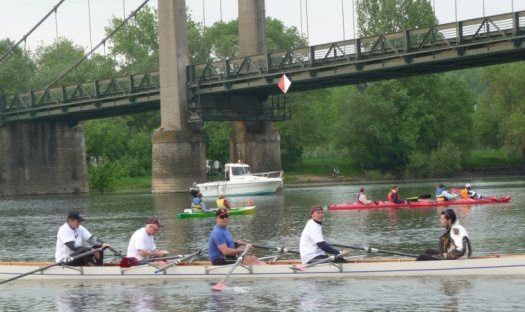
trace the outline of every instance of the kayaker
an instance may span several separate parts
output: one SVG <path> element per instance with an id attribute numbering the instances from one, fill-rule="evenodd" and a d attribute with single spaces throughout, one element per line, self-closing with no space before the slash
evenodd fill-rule
<path id="1" fill-rule="evenodd" d="M 399 197 L 398 190 L 398 186 L 394 185 L 390 191 L 388 195 L 388 198 L 389 202 L 396 203 L 396 204 L 405 203 L 405 201 L 400 199 Z"/>
<path id="2" fill-rule="evenodd" d="M 202 199 L 202 194 L 201 192 L 197 192 L 197 193 L 195 196 L 192 192 L 193 199 L 192 200 L 191 207 L 194 212 L 199 212 L 201 211 L 208 212 L 210 211 L 206 206 L 205 202 Z"/>
<path id="3" fill-rule="evenodd" d="M 133 257 L 138 260 L 142 260 L 149 257 L 162 257 L 167 255 L 170 253 L 166 250 L 157 250 L 154 239 L 154 235 L 159 231 L 162 226 L 157 217 L 151 217 L 146 220 L 144 227 L 143 227 L 136 231 L 134 233 L 131 237 L 128 246 L 127 253 L 127 257 Z M 161 264 L 160 262 L 156 262 L 158 263 L 153 263 L 154 265 Z"/>
<path id="4" fill-rule="evenodd" d="M 243 253 L 243 252 L 247 246 L 253 247 L 241 241 L 234 241 L 231 232 L 227 229 L 229 217 L 227 209 L 221 208 L 216 211 L 215 220 L 216 224 L 210 235 L 208 245 L 208 250 L 209 258 L 213 265 L 225 265 L 235 263 L 237 256 Z M 262 264 L 254 255 L 245 255 L 242 263 L 246 265 L 257 264 Z"/>
<path id="5" fill-rule="evenodd" d="M 427 249 L 424 254 L 418 255 L 420 256 L 416 259 L 420 261 L 425 260 L 450 260 L 462 258 L 466 256 L 470 258 L 472 251 L 468 233 L 464 227 L 460 225 L 455 213 L 452 209 L 448 208 L 441 212 L 440 219 L 440 223 L 445 229 L 445 233 L 439 238 L 439 250 L 433 249 Z"/>
<path id="6" fill-rule="evenodd" d="M 485 196 L 481 195 L 476 192 L 472 190 L 471 184 L 467 183 L 464 190 L 460 191 L 463 192 L 464 192 L 467 197 L 465 197 L 463 198 L 480 199 L 486 198 Z M 461 196 L 463 197 L 463 195 Z"/>
<path id="7" fill-rule="evenodd" d="M 57 235 L 55 258 L 56 262 L 63 260 L 69 265 L 74 266 L 99 266 L 103 264 L 103 252 L 95 252 L 94 254 L 72 261 L 70 259 L 75 256 L 101 247 L 106 248 L 111 246 L 103 242 L 93 235 L 84 227 L 81 224 L 85 219 L 81 217 L 78 211 L 70 211 L 66 218 L 66 222 L 59 229 Z M 92 245 L 89 247 L 84 245 Z"/>
<path id="8" fill-rule="evenodd" d="M 328 258 L 329 254 L 336 255 L 334 262 L 341 263 L 345 263 L 346 261 L 343 257 L 342 253 L 325 242 L 322 233 L 322 222 L 324 218 L 324 209 L 320 206 L 313 206 L 310 211 L 310 218 L 307 222 L 302 232 L 300 240 L 300 250 L 301 260 L 303 264 L 313 263 L 319 260 Z"/>
<path id="9" fill-rule="evenodd" d="M 436 198 L 438 201 L 441 200 L 454 200 L 458 198 L 458 194 L 456 194 L 448 192 L 443 184 L 439 184 L 437 188 L 436 189 Z"/>
<path id="10" fill-rule="evenodd" d="M 231 209 L 232 207 L 232 206 L 229 200 L 222 194 L 217 198 L 216 203 L 218 208 L 222 208 Z"/>
<path id="11" fill-rule="evenodd" d="M 366 195 L 365 192 L 365 188 L 363 187 L 361 187 L 357 195 L 357 203 L 363 204 L 366 205 L 373 204 L 374 202 L 370 200 L 368 200 Z"/>

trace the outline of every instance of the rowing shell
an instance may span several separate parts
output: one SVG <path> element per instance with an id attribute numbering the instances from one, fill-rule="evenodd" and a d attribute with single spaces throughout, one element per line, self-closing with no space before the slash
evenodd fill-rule
<path id="1" fill-rule="evenodd" d="M 240 266 L 233 271 L 232 278 L 272 278 L 281 277 L 285 278 L 318 277 L 378 277 L 401 276 L 445 276 L 490 275 L 525 275 L 525 255 L 507 255 L 501 256 L 474 257 L 469 259 L 457 260 L 427 261 L 416 261 L 412 259 L 398 258 L 352 259 L 352 262 L 341 264 L 323 264 L 307 268 L 302 272 L 292 268 L 299 263 L 298 261 L 284 260 L 278 261 L 268 265 Z M 208 262 L 194 262 L 190 263 L 183 263 L 159 273 L 155 273 L 156 268 L 152 266 L 143 266 L 128 268 L 122 268 L 116 265 L 112 265 L 100 267 L 73 267 L 65 266 L 54 267 L 38 274 L 28 275 L 20 280 L 103 280 L 146 279 L 210 279 L 222 277 L 231 268 L 227 266 L 213 266 Z M 0 263 L 0 281 L 44 266 L 49 263 L 26 263 Z"/>
<path id="2" fill-rule="evenodd" d="M 446 201 L 424 200 L 420 200 L 416 202 L 394 203 L 381 201 L 376 203 L 372 203 L 367 205 L 360 203 L 332 204 L 328 206 L 328 210 L 354 210 L 367 209 L 390 208 L 417 208 L 441 206 L 464 205 L 472 205 L 491 204 L 506 203 L 510 202 L 511 198 L 510 196 L 505 196 L 503 197 L 491 197 L 480 199 L 459 199 Z"/>
<path id="3" fill-rule="evenodd" d="M 202 218 L 215 217 L 215 212 L 216 214 L 217 209 L 212 209 L 212 210 L 208 212 L 185 212 L 177 214 L 176 218 L 182 218 L 180 219 L 189 218 Z M 244 215 L 253 214 L 257 211 L 255 210 L 256 206 L 250 206 L 246 207 L 239 207 L 228 209 L 228 214 L 231 215 Z M 188 209 L 188 211 L 191 211 L 191 209 Z"/>

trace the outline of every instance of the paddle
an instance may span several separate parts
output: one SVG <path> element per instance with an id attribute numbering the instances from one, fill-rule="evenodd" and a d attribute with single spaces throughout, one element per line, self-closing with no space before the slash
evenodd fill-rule
<path id="1" fill-rule="evenodd" d="M 249 251 L 250 247 L 248 244 L 241 255 L 237 258 L 236 262 L 232 266 L 224 278 L 218 283 L 214 285 L 211 289 L 215 291 L 221 291 L 225 289 L 226 285 L 226 283 L 231 275 L 235 269 L 242 261 L 244 257 L 247 253 Z"/>
<path id="2" fill-rule="evenodd" d="M 57 266 L 66 264 L 74 261 L 84 257 L 103 250 L 103 248 L 97 248 L 81 254 L 77 255 L 73 257 L 69 257 L 67 262 L 66 263 L 66 259 L 63 259 L 57 263 L 51 264 L 41 268 L 27 272 L 9 279 L 1 281 L 0 284 L 3 284 L 23 277 L 29 275 Z"/>
<path id="3" fill-rule="evenodd" d="M 261 245 L 251 245 L 255 248 L 258 248 L 263 249 L 275 251 L 282 253 L 300 254 L 300 252 L 294 250 L 290 250 L 284 247 L 273 247 Z"/>
<path id="4" fill-rule="evenodd" d="M 160 273 L 158 272 L 164 271 L 165 274 L 166 272 L 166 270 L 171 267 L 175 266 L 183 262 L 193 258 L 197 256 L 201 253 L 201 249 L 200 249 L 195 252 L 191 254 L 185 255 L 177 259 L 176 259 L 171 263 L 163 267 L 156 270 L 155 273 Z"/>
<path id="5" fill-rule="evenodd" d="M 356 246 L 339 244 L 330 244 L 333 246 L 337 247 L 346 248 L 365 251 L 369 253 L 380 253 L 392 255 L 396 255 L 410 257 L 416 258 L 419 256 L 415 255 L 392 251 L 381 250 L 367 246 L 360 247 Z"/>
<path id="6" fill-rule="evenodd" d="M 175 259 L 180 258 L 179 254 L 178 256 L 162 257 L 152 258 L 140 260 L 134 257 L 123 257 L 118 265 L 122 268 L 128 268 L 134 266 L 143 265 L 151 262 L 160 261 L 172 260 Z"/>

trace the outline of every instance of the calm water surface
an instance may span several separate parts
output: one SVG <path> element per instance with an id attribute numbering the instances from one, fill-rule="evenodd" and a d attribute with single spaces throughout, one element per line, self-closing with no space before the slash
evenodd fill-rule
<path id="1" fill-rule="evenodd" d="M 525 311 L 525 280 L 521 277 L 432 277 L 428 278 L 383 278 L 268 280 L 234 280 L 224 293 L 211 293 L 209 281 L 121 282 L 32 282 L 20 280 L 0 286 L 0 311 L 204 311 L 208 310 L 263 311 L 317 311 L 321 310 L 400 311 Z M 4 198 L 0 200 L 0 261 L 41 260 L 51 261 L 54 254 L 56 233 L 68 210 L 79 209 L 87 220 L 84 225 L 93 233 L 124 252 L 130 235 L 141 226 L 146 217 L 156 214 L 165 225 L 157 237 L 157 245 L 176 254 L 186 253 L 206 246 L 208 236 L 214 224 L 213 219 L 176 219 L 175 215 L 183 210 L 189 201 L 189 194 L 154 195 L 148 193 Z M 384 209 L 327 213 L 324 228 L 324 237 L 329 241 L 357 245 L 368 244 L 377 248 L 412 253 L 418 253 L 428 247 L 434 247 L 441 232 L 438 221 L 441 208 L 417 209 Z M 359 185 L 287 187 L 281 194 L 250 198 L 257 204 L 257 213 L 252 216 L 230 217 L 230 228 L 235 238 L 242 238 L 261 244 L 298 249 L 299 238 L 312 205 L 354 201 Z M 505 180 L 469 181 L 483 195 L 512 195 L 511 204 L 469 206 L 458 206 L 454 208 L 473 241 L 474 254 L 511 253 L 525 253 L 525 180 Z M 435 182 L 400 184 L 400 195 L 409 197 L 433 192 Z M 374 199 L 385 198 L 390 186 L 385 184 L 366 185 L 368 196 Z M 245 204 L 248 198 L 232 198 L 233 203 Z M 466 181 L 446 181 L 453 186 L 461 186 Z"/>

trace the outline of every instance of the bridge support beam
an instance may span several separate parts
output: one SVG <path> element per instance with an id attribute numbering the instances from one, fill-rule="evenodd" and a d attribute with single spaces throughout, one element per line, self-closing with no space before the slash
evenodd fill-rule
<path id="1" fill-rule="evenodd" d="M 281 170 L 280 142 L 280 136 L 278 130 L 273 127 L 271 122 L 267 121 L 247 122 L 240 121 L 233 123 L 233 131 L 230 142 L 230 157 L 232 161 L 240 160 L 250 165 L 255 172 Z M 264 1 L 254 0 L 238 0 L 239 22 L 238 21 L 239 37 L 239 57 L 261 54 L 266 52 L 265 5 Z M 246 97 L 246 106 L 256 106 L 261 105 L 261 100 L 254 97 Z"/>
<path id="2" fill-rule="evenodd" d="M 155 131 L 152 137 L 152 192 L 156 193 L 177 192 L 187 191 L 191 185 L 193 181 L 201 181 L 205 179 L 205 146 L 202 134 L 198 129 L 191 129 L 188 124 L 186 77 L 186 67 L 189 63 L 189 52 L 187 36 L 186 13 L 185 0 L 163 0 L 158 2 L 159 38 L 159 53 L 161 112 L 161 127 Z"/>
<path id="3" fill-rule="evenodd" d="M 4 125 L 0 130 L 0 195 L 6 196 L 19 195 L 54 194 L 88 193 L 86 154 L 84 130 L 81 125 L 72 126 L 62 122 L 52 122 L 21 122 Z"/>

